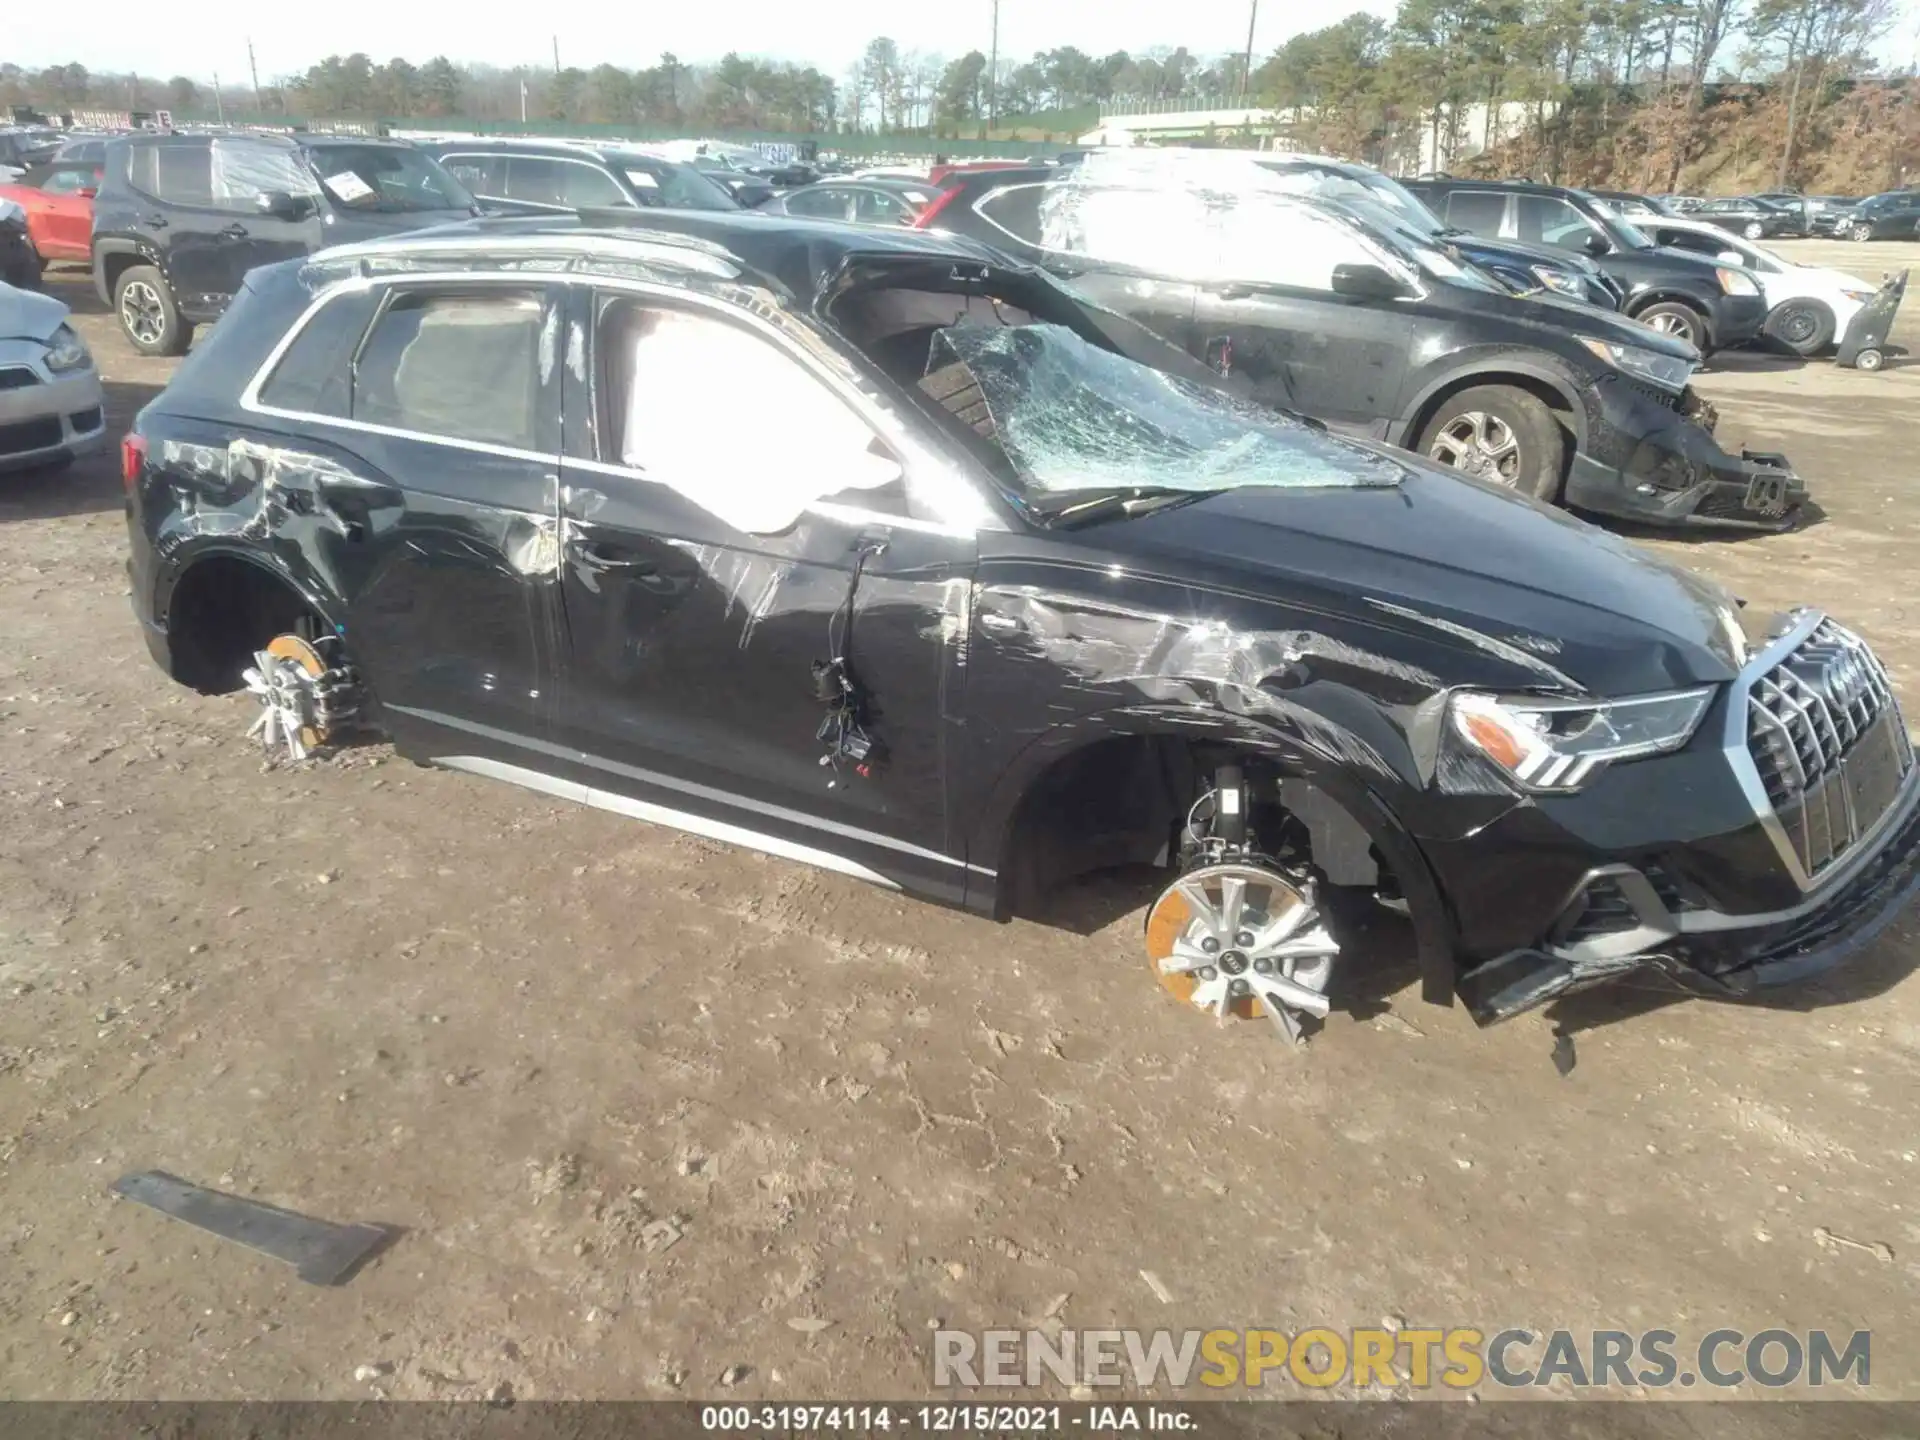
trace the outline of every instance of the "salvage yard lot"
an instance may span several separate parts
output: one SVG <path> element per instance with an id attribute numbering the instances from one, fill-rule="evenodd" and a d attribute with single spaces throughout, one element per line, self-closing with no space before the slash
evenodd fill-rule
<path id="1" fill-rule="evenodd" d="M 128 607 L 116 455 L 62 473 L 0 480 L 0 1165 L 0 1394 L 25 1397 L 921 1396 L 930 1388 L 931 1327 L 1105 1327 L 1469 1325 L 1474 1327 L 1873 1330 L 1872 1395 L 1920 1399 L 1920 923 L 1907 918 L 1796 1008 L 1733 1007 L 1620 988 L 1564 1008 L 1580 1063 L 1563 1081 L 1550 1065 L 1552 1015 L 1477 1032 L 1463 1012 L 1420 1005 L 1405 933 L 1386 918 L 1335 981 L 1335 1015 L 1312 1045 L 1289 1052 L 1259 1023 L 1218 1030 L 1152 986 L 1120 879 L 1060 896 L 1049 921 L 997 926 L 808 869 L 360 749 L 292 770 L 267 768 L 243 739 L 251 702 L 183 693 L 150 665 Z M 1802 600 L 1829 608 L 1879 646 L 1911 711 L 1918 704 L 1920 354 L 1873 375 L 1755 355 L 1731 357 L 1701 378 L 1728 443 L 1789 454 L 1827 518 L 1791 536 L 1648 542 L 1769 609 Z M 108 1196 L 117 1175 L 150 1167 L 322 1216 L 398 1226 L 398 1241 L 349 1284 L 333 1290 Z M 134 357 L 75 270 L 50 275 L 100 359 L 116 434 L 172 368 Z M 1920 246 L 1792 243 L 1783 252 L 1865 274 L 1920 261 Z M 1895 337 L 1920 352 L 1920 299 Z"/>

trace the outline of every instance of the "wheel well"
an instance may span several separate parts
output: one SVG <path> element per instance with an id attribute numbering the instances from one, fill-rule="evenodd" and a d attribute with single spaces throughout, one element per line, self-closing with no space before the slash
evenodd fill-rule
<path id="1" fill-rule="evenodd" d="M 1567 440 L 1566 453 L 1562 461 L 1563 478 L 1581 438 L 1574 411 L 1566 396 L 1548 382 L 1529 375 L 1509 372 L 1487 372 L 1462 376 L 1443 385 L 1423 403 L 1405 434 L 1406 448 L 1417 448 L 1426 428 L 1449 400 L 1467 390 L 1484 386 L 1507 386 L 1531 394 L 1545 403 L 1553 414 Z"/>
<path id="2" fill-rule="evenodd" d="M 121 275 L 129 268 L 153 263 L 135 251 L 108 252 L 102 259 L 102 272 L 109 298 L 111 301 Z"/>
<path id="3" fill-rule="evenodd" d="M 1696 297 L 1684 293 L 1656 292 L 1643 298 L 1625 313 L 1634 318 L 1660 304 L 1677 304 L 1691 310 L 1705 322 L 1711 321 L 1707 305 Z"/>
<path id="4" fill-rule="evenodd" d="M 165 616 L 175 679 L 209 695 L 237 690 L 253 655 L 277 635 L 292 632 L 312 637 L 325 632 L 325 621 L 295 588 L 268 569 L 233 556 L 212 556 L 194 563 L 176 583 Z"/>
<path id="5" fill-rule="evenodd" d="M 1176 862 L 1189 811 L 1208 790 L 1219 767 L 1232 761 L 1244 767 L 1256 848 L 1277 858 L 1284 847 L 1293 858 L 1314 860 L 1334 884 L 1393 887 L 1389 868 L 1357 819 L 1334 796 L 1293 776 L 1270 756 L 1222 742 L 1167 735 L 1116 736 L 1087 745 L 1056 760 L 1027 787 L 1010 820 L 998 867 L 1001 884 L 997 907 L 1002 916 L 1034 913 L 1043 897 L 1069 880 L 1095 871 Z"/>

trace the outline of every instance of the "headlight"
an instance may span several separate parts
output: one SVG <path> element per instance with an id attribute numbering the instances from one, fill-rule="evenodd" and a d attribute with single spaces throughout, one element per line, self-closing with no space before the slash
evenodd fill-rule
<path id="1" fill-rule="evenodd" d="M 58 374 L 84 368 L 91 364 L 91 355 L 85 343 L 69 325 L 61 324 L 47 343 L 45 362 L 49 371 Z"/>
<path id="2" fill-rule="evenodd" d="M 1585 284 L 1578 276 L 1552 266 L 1540 265 L 1531 267 L 1531 273 L 1546 287 L 1558 293 L 1582 300 L 1586 299 L 1587 293 Z"/>
<path id="3" fill-rule="evenodd" d="M 1491 760 L 1525 790 L 1536 793 L 1570 793 L 1578 790 L 1611 762 L 1676 751 L 1693 735 L 1713 695 L 1711 687 L 1602 702 L 1503 697 L 1474 692 L 1455 693 L 1449 706 L 1454 730 L 1469 746 Z"/>
<path id="4" fill-rule="evenodd" d="M 1631 375 L 1664 389 L 1677 393 L 1684 390 L 1695 368 L 1695 362 L 1684 358 L 1669 356 L 1592 337 L 1575 337 L 1597 357 Z"/>
<path id="5" fill-rule="evenodd" d="M 1754 279 L 1742 270 L 1718 267 L 1715 272 L 1724 293 L 1731 296 L 1757 296 L 1760 292 Z"/>

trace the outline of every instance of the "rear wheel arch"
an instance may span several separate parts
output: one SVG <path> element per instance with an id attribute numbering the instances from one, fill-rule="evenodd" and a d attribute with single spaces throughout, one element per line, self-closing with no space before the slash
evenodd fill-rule
<path id="1" fill-rule="evenodd" d="M 102 298 L 110 303 L 120 276 L 129 268 L 140 265 L 148 265 L 160 270 L 164 278 L 166 270 L 157 256 L 134 240 L 126 239 L 106 239 L 95 243 L 95 257 L 99 278 L 103 288 Z"/>
<path id="2" fill-rule="evenodd" d="M 280 633 L 306 633 L 312 638 L 339 631 L 339 607 L 282 569 L 245 552 L 222 547 L 197 553 L 155 595 L 154 615 L 166 629 L 173 678 L 206 694 L 226 693 L 241 687 L 241 676 L 255 652 Z"/>

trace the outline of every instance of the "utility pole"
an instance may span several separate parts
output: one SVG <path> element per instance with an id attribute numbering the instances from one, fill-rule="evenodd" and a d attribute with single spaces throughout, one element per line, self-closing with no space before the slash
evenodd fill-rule
<path id="1" fill-rule="evenodd" d="M 249 36 L 247 43 L 247 47 L 250 73 L 256 106 L 256 114 L 263 115 L 265 110 L 262 102 L 256 62 L 252 43 Z"/>
<path id="2" fill-rule="evenodd" d="M 213 74 L 213 83 L 215 94 L 217 118 L 218 124 L 222 126 L 226 124 L 223 99 L 218 72 L 216 70 Z"/>
<path id="3" fill-rule="evenodd" d="M 988 84 L 988 133 L 989 137 L 997 119 L 997 71 L 998 31 L 1000 0 L 991 0 L 992 13 L 989 63 L 987 76 Z"/>
<path id="4" fill-rule="evenodd" d="M 552 39 L 553 60 L 555 77 L 558 77 L 561 72 L 560 55 L 558 47 L 557 34 Z"/>
<path id="5" fill-rule="evenodd" d="M 1241 90 L 1243 98 L 1251 93 L 1251 68 L 1254 46 L 1254 38 L 1259 0 L 1251 0 L 1251 5 L 1248 34 L 1243 67 L 1243 74 Z"/>

